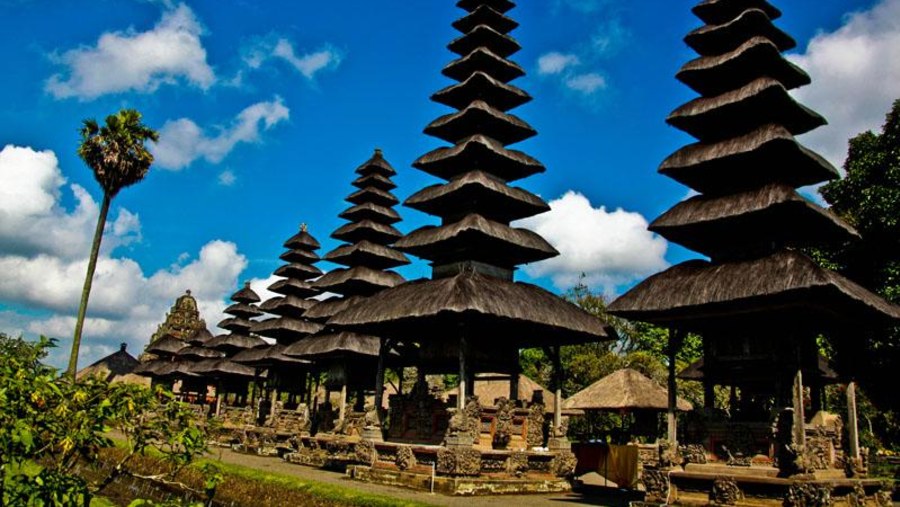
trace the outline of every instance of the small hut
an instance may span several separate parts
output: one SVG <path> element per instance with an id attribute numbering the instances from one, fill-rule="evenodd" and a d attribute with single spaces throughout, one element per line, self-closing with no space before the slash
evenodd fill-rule
<path id="1" fill-rule="evenodd" d="M 119 350 L 101 359 L 77 372 L 76 378 L 98 377 L 112 383 L 120 382 L 145 384 L 146 382 L 137 375 L 134 374 L 134 370 L 141 364 L 137 359 L 127 352 L 127 343 L 122 343 Z"/>

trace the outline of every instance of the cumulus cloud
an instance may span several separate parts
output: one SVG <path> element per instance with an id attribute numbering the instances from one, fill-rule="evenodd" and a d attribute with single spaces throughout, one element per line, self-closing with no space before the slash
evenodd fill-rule
<path id="1" fill-rule="evenodd" d="M 587 95 L 589 95 L 606 88 L 607 85 L 606 80 L 603 76 L 597 73 L 589 73 L 572 76 L 566 80 L 566 86 L 571 89 Z"/>
<path id="2" fill-rule="evenodd" d="M 0 153 L 0 273 L 0 302 L 5 308 L 0 314 L 0 330 L 13 333 L 42 334 L 60 339 L 60 347 L 49 357 L 53 364 L 62 365 L 66 359 L 85 273 L 91 238 L 98 213 L 97 204 L 84 189 L 75 185 L 68 186 L 79 201 L 74 210 L 68 211 L 59 204 L 66 184 L 54 153 L 30 148 L 7 146 Z M 240 273 L 247 267 L 247 260 L 233 243 L 217 240 L 207 242 L 196 255 L 183 254 L 172 266 L 147 274 L 134 259 L 112 256 L 116 247 L 139 239 L 140 221 L 138 216 L 124 209 L 108 225 L 95 276 L 85 328 L 85 340 L 80 362 L 83 366 L 117 349 L 121 342 L 128 343 L 133 354 L 141 351 L 175 299 L 187 289 L 192 289 L 203 315 L 211 328 L 221 319 L 226 296 L 236 289 Z"/>
<path id="3" fill-rule="evenodd" d="M 580 64 L 579 58 L 573 54 L 564 54 L 556 51 L 542 55 L 538 60 L 538 70 L 540 75 L 554 75 L 562 73 L 567 69 Z"/>
<path id="4" fill-rule="evenodd" d="M 629 37 L 629 32 L 615 16 L 598 22 L 589 42 L 577 45 L 573 50 L 567 52 L 551 51 L 540 56 L 537 61 L 538 75 L 555 79 L 562 88 L 584 98 L 595 97 L 598 93 L 608 88 L 608 79 L 598 68 L 601 61 L 616 54 Z M 586 2 L 585 6 L 592 6 L 584 12 L 592 12 L 600 7 L 601 2 Z M 581 2 L 572 2 L 572 7 L 578 9 Z"/>
<path id="5" fill-rule="evenodd" d="M 847 16 L 843 25 L 834 32 L 821 32 L 811 40 L 802 54 L 791 56 L 792 60 L 806 70 L 812 77 L 813 83 L 794 92 L 798 99 L 825 116 L 830 124 L 802 137 L 802 141 L 840 167 L 846 156 L 848 139 L 860 133 L 879 128 L 893 101 L 900 97 L 900 0 L 882 0 L 870 9 L 853 13 Z"/>
<path id="6" fill-rule="evenodd" d="M 89 100 L 103 95 L 131 91 L 151 94 L 162 85 L 184 81 L 193 86 L 206 90 L 216 81 L 216 75 L 206 60 L 207 55 L 200 38 L 204 31 L 192 10 L 185 3 L 168 8 L 154 27 L 148 31 L 138 32 L 133 29 L 104 33 L 94 46 L 85 46 L 63 52 L 51 58 L 66 69 L 50 77 L 44 88 L 57 99 L 74 98 Z"/>
<path id="7" fill-rule="evenodd" d="M 268 61 L 274 59 L 284 61 L 308 80 L 313 80 L 317 74 L 323 71 L 336 69 L 343 60 L 343 53 L 332 46 L 327 44 L 318 50 L 298 55 L 292 42 L 285 38 L 272 39 L 268 38 L 256 42 L 244 51 L 244 62 L 250 69 L 257 69 L 261 67 Z"/>
<path id="8" fill-rule="evenodd" d="M 214 164 L 221 162 L 239 143 L 259 143 L 261 130 L 267 131 L 283 121 L 289 119 L 290 112 L 279 96 L 272 101 L 256 103 L 244 109 L 234 118 L 229 126 L 218 128 L 216 133 L 211 135 L 207 133 L 192 120 L 185 118 L 166 122 L 160 130 L 159 142 L 150 144 L 157 166 L 164 169 L 181 170 L 200 158 Z"/>
<path id="9" fill-rule="evenodd" d="M 610 212 L 603 206 L 595 208 L 585 196 L 575 191 L 569 191 L 561 197 L 549 202 L 552 211 L 520 221 L 515 225 L 528 228 L 543 236 L 561 253 L 558 257 L 526 266 L 525 271 L 532 277 L 550 277 L 557 288 L 565 290 L 577 284 L 584 274 L 586 284 L 592 287 L 600 287 L 608 294 L 614 294 L 619 286 L 635 281 L 667 267 L 664 257 L 668 246 L 665 240 L 647 231 L 648 222 L 641 214 L 618 209 Z"/>

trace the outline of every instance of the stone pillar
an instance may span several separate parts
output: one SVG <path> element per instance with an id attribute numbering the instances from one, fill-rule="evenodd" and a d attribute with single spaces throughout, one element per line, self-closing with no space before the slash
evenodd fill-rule
<path id="1" fill-rule="evenodd" d="M 278 390 L 276 386 L 273 390 L 272 398 L 270 406 L 270 412 L 269 416 L 274 417 L 276 413 L 277 408 L 277 404 L 279 400 L 280 395 Z"/>
<path id="2" fill-rule="evenodd" d="M 379 356 L 377 364 L 375 383 L 375 392 L 374 403 L 378 417 L 378 423 L 380 427 L 383 423 L 382 419 L 383 417 L 383 407 L 382 402 L 384 391 L 384 357 L 387 352 L 383 340 L 379 350 Z"/>
<path id="3" fill-rule="evenodd" d="M 792 435 L 792 442 L 801 449 L 805 444 L 805 413 L 803 396 L 804 392 L 802 376 L 802 372 L 799 368 L 795 374 L 792 393 L 793 416 Z"/>
<path id="4" fill-rule="evenodd" d="M 466 358 L 467 341 L 465 337 L 461 335 L 459 342 L 459 381 L 457 407 L 461 412 L 465 408 L 467 371 Z"/>
<path id="5" fill-rule="evenodd" d="M 514 402 L 519 400 L 519 373 L 517 367 L 514 372 L 510 376 L 510 388 L 509 399 Z"/>
<path id="6" fill-rule="evenodd" d="M 347 394 L 347 386 L 346 381 L 341 385 L 340 399 L 339 404 L 339 408 L 338 425 L 342 426 L 344 422 L 346 414 Z"/>
<path id="7" fill-rule="evenodd" d="M 224 402 L 224 396 L 219 389 L 218 391 L 217 389 L 216 402 L 216 406 L 215 415 L 216 417 L 220 416 L 221 412 L 222 405 Z"/>
<path id="8" fill-rule="evenodd" d="M 562 395 L 563 373 L 561 363 L 560 346 L 552 347 L 552 355 L 554 374 L 554 384 L 555 393 L 554 406 L 553 427 L 551 433 L 551 438 L 548 439 L 548 448 L 553 451 L 568 451 L 572 448 L 566 434 L 568 430 L 564 428 L 562 416 Z"/>
<path id="9" fill-rule="evenodd" d="M 855 382 L 850 382 L 847 386 L 846 392 L 848 416 L 847 420 L 848 428 L 848 434 L 850 454 L 850 458 L 858 461 L 860 458 L 860 452 L 858 432 L 858 424 L 856 400 L 856 387 Z"/>

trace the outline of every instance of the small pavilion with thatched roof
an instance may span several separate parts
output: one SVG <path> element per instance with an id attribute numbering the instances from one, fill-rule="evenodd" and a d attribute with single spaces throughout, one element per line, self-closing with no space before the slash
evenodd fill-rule
<path id="1" fill-rule="evenodd" d="M 669 328 L 669 443 L 679 442 L 674 415 L 675 354 L 687 332 L 703 336 L 704 370 L 737 372 L 764 377 L 767 381 L 747 383 L 738 395 L 747 402 L 772 404 L 773 412 L 762 409 L 759 421 L 729 421 L 725 447 L 684 454 L 702 460 L 715 459 L 734 464 L 774 463 L 781 477 L 843 476 L 844 460 L 849 471 L 859 464 L 860 453 L 853 441 L 846 460 L 838 459 L 842 450 L 826 435 L 806 430 L 804 385 L 820 386 L 824 381 L 818 360 L 817 336 L 824 335 L 840 350 L 852 356 L 854 342 L 865 328 L 896 324 L 900 319 L 900 309 L 851 281 L 818 265 L 801 249 L 853 241 L 859 235 L 836 216 L 801 197 L 795 189 L 840 177 L 838 171 L 819 155 L 802 146 L 795 138 L 826 123 L 824 118 L 794 100 L 788 91 L 810 83 L 809 75 L 781 55 L 796 46 L 794 39 L 772 24 L 782 13 L 765 0 L 702 0 L 692 11 L 706 24 L 686 35 L 685 43 L 700 55 L 682 67 L 676 77 L 701 96 L 672 111 L 666 122 L 698 139 L 665 159 L 658 171 L 700 193 L 678 204 L 653 222 L 649 229 L 710 258 L 683 262 L 645 280 L 608 306 L 611 313 L 620 317 L 648 322 Z M 681 478 L 682 471 L 660 477 L 659 485 Z M 733 473 L 728 476 L 740 482 L 744 475 Z"/>
<path id="2" fill-rule="evenodd" d="M 127 352 L 127 344 L 122 343 L 119 350 L 99 360 L 77 372 L 76 377 L 79 379 L 87 377 L 98 377 L 112 383 L 119 382 L 144 384 L 145 382 L 133 371 L 141 364 L 137 359 Z"/>

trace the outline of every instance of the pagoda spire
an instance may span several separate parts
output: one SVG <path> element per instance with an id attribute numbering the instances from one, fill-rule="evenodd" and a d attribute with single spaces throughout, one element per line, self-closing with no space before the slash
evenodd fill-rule
<path id="1" fill-rule="evenodd" d="M 242 288 L 231 295 L 230 299 L 233 303 L 223 311 L 230 316 L 218 323 L 218 327 L 230 331 L 225 334 L 219 335 L 209 340 L 204 346 L 225 353 L 226 357 L 230 357 L 243 350 L 266 346 L 266 342 L 260 338 L 252 335 L 250 331 L 254 324 L 253 319 L 264 314 L 257 306 L 260 301 L 258 294 L 252 289 L 248 280 Z"/>
<path id="2" fill-rule="evenodd" d="M 507 148 L 538 134 L 529 124 L 508 111 L 532 100 L 526 92 L 509 83 L 525 74 L 522 68 L 507 58 L 519 51 L 520 46 L 509 34 L 519 24 L 504 14 L 515 5 L 509 1 L 465 0 L 456 4 L 469 13 L 452 25 L 463 34 L 447 46 L 461 57 L 445 67 L 443 74 L 459 82 L 436 93 L 431 99 L 458 110 L 435 120 L 425 128 L 425 133 L 452 144 L 431 151 L 414 162 L 414 167 L 448 182 L 423 189 L 409 198 L 404 205 L 441 217 L 441 225 L 424 227 L 410 233 L 395 244 L 398 249 L 431 261 L 434 279 L 452 276 L 466 269 L 510 281 L 517 266 L 554 257 L 559 253 L 540 236 L 529 230 L 511 227 L 510 222 L 548 211 L 550 207 L 538 197 L 523 189 L 510 186 L 510 182 L 543 172 L 545 168 L 540 162 L 523 152 Z"/>

